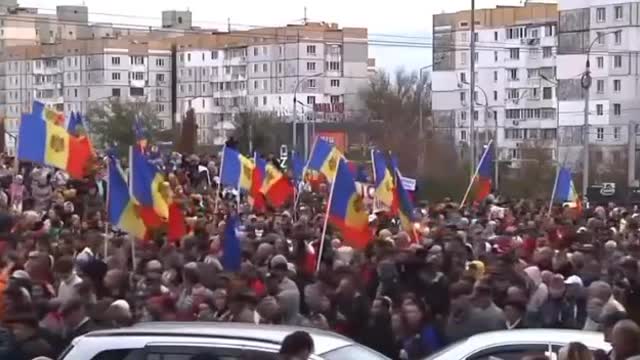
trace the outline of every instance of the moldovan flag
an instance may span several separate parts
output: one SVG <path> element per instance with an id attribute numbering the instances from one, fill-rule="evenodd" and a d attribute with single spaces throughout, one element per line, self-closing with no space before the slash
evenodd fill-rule
<path id="1" fill-rule="evenodd" d="M 253 175 L 253 171 L 255 166 L 252 161 L 231 148 L 225 146 L 223 150 L 220 178 L 221 184 L 231 187 L 239 191 L 243 191 L 246 193 L 250 193 Z"/>
<path id="2" fill-rule="evenodd" d="M 221 257 L 221 262 L 225 271 L 232 272 L 240 271 L 242 260 L 242 254 L 240 241 L 236 234 L 236 230 L 237 216 L 230 216 L 227 220 L 223 235 L 223 253 Z"/>
<path id="3" fill-rule="evenodd" d="M 147 227 L 158 227 L 168 220 L 169 216 L 169 209 L 170 195 L 162 191 L 170 191 L 168 184 L 165 184 L 164 177 L 155 165 L 154 166 L 138 147 L 132 146 L 130 149 L 130 192 L 139 207 L 139 213 Z"/>
<path id="4" fill-rule="evenodd" d="M 64 114 L 46 106 L 44 103 L 35 100 L 32 104 L 32 115 L 43 120 L 51 122 L 56 125 L 60 126 L 64 126 L 65 122 Z"/>
<path id="5" fill-rule="evenodd" d="M 297 152 L 293 151 L 291 153 L 291 166 L 293 179 L 297 182 L 300 182 L 304 180 L 304 162 L 302 158 Z"/>
<path id="6" fill-rule="evenodd" d="M 266 207 L 265 199 L 263 193 L 261 192 L 265 177 L 267 162 L 256 154 L 254 154 L 254 167 L 252 173 L 252 180 L 249 201 L 254 209 L 258 211 L 265 211 Z"/>
<path id="7" fill-rule="evenodd" d="M 491 143 L 488 147 L 487 145 L 478 165 L 478 169 L 476 178 L 474 179 L 475 183 L 475 188 L 474 199 L 476 202 L 480 202 L 484 200 L 491 192 L 492 185 L 493 167 L 493 147 Z"/>
<path id="8" fill-rule="evenodd" d="M 278 208 L 283 206 L 294 194 L 294 188 L 289 180 L 273 163 L 269 162 L 266 166 L 266 170 L 264 180 L 262 184 L 261 191 L 265 197 L 271 204 L 273 206 Z"/>
<path id="9" fill-rule="evenodd" d="M 396 169 L 394 169 L 395 175 L 395 198 L 397 199 L 398 213 L 402 229 L 411 237 L 413 241 L 417 241 L 417 233 L 414 224 L 415 219 L 413 214 L 414 208 L 408 193 L 404 187 L 401 178 L 400 172 Z"/>
<path id="10" fill-rule="evenodd" d="M 354 248 L 361 249 L 365 247 L 372 237 L 368 227 L 368 211 L 364 205 L 363 200 L 357 191 L 355 183 L 351 172 L 345 160 L 339 158 L 334 182 L 333 182 L 330 196 L 329 209 L 329 221 L 340 230 L 345 241 Z"/>
<path id="11" fill-rule="evenodd" d="M 107 196 L 107 213 L 109 222 L 118 228 L 129 233 L 137 238 L 141 239 L 145 239 L 146 227 L 135 208 L 135 205 L 130 196 L 128 186 L 122 171 L 112 156 L 108 156 L 108 163 Z"/>
<path id="12" fill-rule="evenodd" d="M 307 165 L 307 169 L 318 171 L 325 176 L 328 181 L 331 183 L 336 176 L 337 167 L 338 163 L 343 157 L 342 153 L 333 145 L 322 139 L 319 137 L 314 145 L 313 150 Z M 350 171 L 347 165 L 345 164 L 346 168 Z M 353 176 L 351 176 L 352 180 Z"/>
<path id="13" fill-rule="evenodd" d="M 554 197 L 554 202 L 565 203 L 571 203 L 575 207 L 578 212 L 582 212 L 582 204 L 579 196 L 575 189 L 570 169 L 565 167 L 561 167 L 558 172 L 557 179 L 555 184 Z"/>
<path id="14" fill-rule="evenodd" d="M 84 178 L 86 166 L 93 155 L 92 148 L 88 138 L 71 136 L 64 127 L 56 125 L 50 121 L 46 121 L 31 114 L 26 114 L 22 116 L 18 137 L 18 144 L 17 159 L 55 167 L 67 171 L 72 178 L 80 179 Z"/>
<path id="15" fill-rule="evenodd" d="M 394 178 L 389 170 L 386 162 L 384 153 L 377 150 L 372 150 L 372 163 L 374 176 L 375 196 L 379 201 L 394 212 L 397 207 L 396 201 L 394 201 Z"/>

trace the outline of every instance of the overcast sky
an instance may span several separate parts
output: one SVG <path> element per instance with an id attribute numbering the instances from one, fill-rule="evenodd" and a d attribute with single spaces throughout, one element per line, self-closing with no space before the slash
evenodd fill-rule
<path id="1" fill-rule="evenodd" d="M 209 28 L 225 29 L 228 17 L 234 25 L 281 25 L 303 20 L 305 4 L 309 20 L 316 21 L 337 22 L 341 26 L 368 27 L 371 41 L 379 40 L 410 43 L 415 47 L 370 46 L 370 57 L 376 57 L 378 66 L 391 70 L 403 66 L 408 69 L 413 70 L 431 63 L 430 36 L 432 15 L 437 13 L 459 11 L 470 7 L 470 0 L 396 0 L 389 2 L 365 0 L 325 0 L 316 2 L 295 0 L 247 0 L 231 1 L 209 0 L 84 0 L 19 0 L 20 5 L 39 8 L 41 12 L 54 12 L 56 5 L 88 5 L 91 22 L 110 22 L 116 24 L 138 24 L 159 26 L 161 22 L 161 10 L 189 10 L 193 11 L 194 25 Z M 519 5 L 521 0 L 476 0 L 476 7 L 494 7 L 498 4 L 505 5 Z"/>

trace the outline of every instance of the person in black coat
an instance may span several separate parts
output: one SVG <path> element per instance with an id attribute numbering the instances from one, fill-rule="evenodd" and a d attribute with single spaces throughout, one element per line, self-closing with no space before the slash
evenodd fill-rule
<path id="1" fill-rule="evenodd" d="M 371 312 L 364 333 L 368 335 L 363 338 L 363 344 L 393 359 L 399 352 L 399 348 L 396 346 L 391 326 L 391 300 L 387 297 L 377 297 L 374 301 L 371 308 Z"/>
<path id="2" fill-rule="evenodd" d="M 101 329 L 94 320 L 89 317 L 87 306 L 81 298 L 73 298 L 63 305 L 60 310 L 65 328 L 65 340 L 66 344 L 70 344 L 73 339 L 79 336 L 89 333 L 89 332 Z"/>

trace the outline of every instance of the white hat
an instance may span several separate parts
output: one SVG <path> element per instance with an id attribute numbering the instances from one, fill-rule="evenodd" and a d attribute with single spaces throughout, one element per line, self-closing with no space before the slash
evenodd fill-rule
<path id="1" fill-rule="evenodd" d="M 564 281 L 566 285 L 578 285 L 583 286 L 583 282 L 582 282 L 581 278 L 575 275 L 571 275 Z"/>

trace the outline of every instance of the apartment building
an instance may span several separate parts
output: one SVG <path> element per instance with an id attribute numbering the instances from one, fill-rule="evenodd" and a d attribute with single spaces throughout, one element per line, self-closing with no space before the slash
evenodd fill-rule
<path id="1" fill-rule="evenodd" d="M 359 90 L 367 84 L 369 72 L 368 59 L 367 30 L 360 28 L 338 28 L 337 24 L 308 23 L 276 28 L 267 28 L 210 35 L 188 35 L 176 40 L 177 66 L 177 88 L 176 93 L 178 114 L 184 114 L 189 107 L 194 109 L 199 127 L 198 136 L 199 143 L 221 145 L 233 127 L 233 120 L 238 112 L 249 111 L 268 112 L 285 121 L 293 121 L 294 95 L 297 102 L 297 116 L 300 121 L 339 121 L 361 114 L 363 108 L 359 96 Z M 300 130 L 299 144 L 304 142 L 303 134 Z"/>
<path id="2" fill-rule="evenodd" d="M 557 4 L 525 2 L 525 6 L 500 6 L 496 8 L 475 10 L 475 35 L 470 32 L 470 11 L 433 15 L 433 35 L 434 39 L 432 85 L 433 120 L 436 129 L 456 146 L 461 156 L 467 156 L 471 138 L 469 121 L 474 120 L 476 143 L 476 154 L 480 157 L 482 146 L 494 138 L 500 160 L 517 160 L 512 162 L 516 166 L 525 155 L 524 148 L 531 146 L 541 147 L 554 156 L 557 124 L 556 79 L 556 28 L 558 19 Z M 470 90 L 470 57 L 475 56 L 476 88 Z M 474 54 L 470 53 L 470 36 L 475 36 L 476 50 Z M 469 101 L 475 101 L 475 112 L 470 114 Z"/>
<path id="3" fill-rule="evenodd" d="M 167 129 L 171 126 L 172 112 L 171 108 L 172 92 L 171 82 L 172 68 L 172 56 L 171 45 L 164 42 L 140 43 L 122 39 L 102 39 L 98 40 L 70 40 L 51 45 L 21 46 L 7 48 L 0 57 L 0 117 L 4 117 L 6 130 L 9 134 L 8 143 L 9 152 L 13 150 L 11 144 L 19 126 L 20 114 L 29 112 L 34 99 L 54 106 L 68 114 L 72 111 L 86 113 L 90 107 L 115 97 L 127 98 L 133 101 L 144 100 L 152 103 Z"/>
<path id="4" fill-rule="evenodd" d="M 640 108 L 638 102 L 640 67 L 640 20 L 637 15 L 640 10 L 640 1 L 592 0 L 588 1 L 562 0 L 559 5 L 559 22 L 558 65 L 560 124 L 560 159 L 577 169 L 582 169 L 584 114 L 585 102 L 581 78 L 587 58 L 590 58 L 591 86 L 589 90 L 588 131 L 591 148 L 591 167 L 597 171 L 606 171 L 607 166 L 615 162 L 619 167 L 621 161 L 626 163 L 629 139 L 629 129 L 635 128 L 640 118 Z"/>

